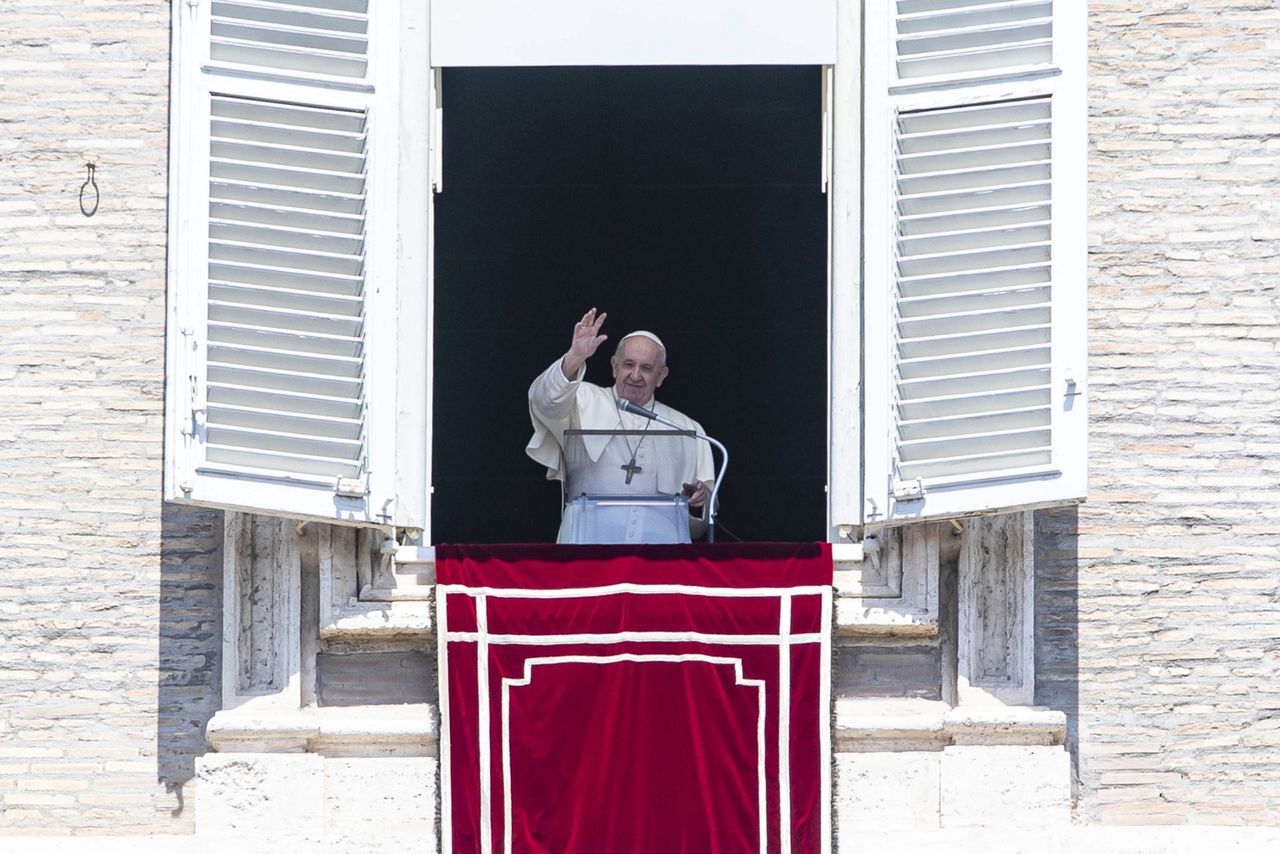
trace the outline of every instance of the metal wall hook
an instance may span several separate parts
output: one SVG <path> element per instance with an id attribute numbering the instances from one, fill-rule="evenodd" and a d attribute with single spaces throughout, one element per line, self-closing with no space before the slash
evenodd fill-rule
<path id="1" fill-rule="evenodd" d="M 79 203 L 82 214 L 87 217 L 91 217 L 95 215 L 98 209 L 100 200 L 100 193 L 95 179 L 96 163 L 88 160 L 85 165 L 87 169 L 87 177 L 79 192 Z M 86 202 L 87 191 L 92 188 L 92 204 Z"/>

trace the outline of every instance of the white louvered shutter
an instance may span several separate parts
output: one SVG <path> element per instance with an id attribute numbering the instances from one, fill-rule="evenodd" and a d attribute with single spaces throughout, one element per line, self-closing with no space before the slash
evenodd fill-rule
<path id="1" fill-rule="evenodd" d="M 380 190 L 395 183 L 395 121 L 375 58 L 379 29 L 369 0 L 204 0 L 174 5 L 178 67 L 174 86 L 170 292 L 169 422 L 168 497 L 174 500 L 353 523 L 394 521 L 395 197 Z M 393 40 L 383 55 L 399 53 Z"/>
<path id="2" fill-rule="evenodd" d="M 1085 493 L 1085 193 L 1084 4 L 1027 0 L 895 0 L 868 12 L 864 129 L 867 153 L 865 183 L 865 522 L 871 525 L 1081 500 Z"/>

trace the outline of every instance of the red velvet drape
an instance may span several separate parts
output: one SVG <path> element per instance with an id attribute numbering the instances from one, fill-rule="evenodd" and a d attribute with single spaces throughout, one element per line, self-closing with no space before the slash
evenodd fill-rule
<path id="1" fill-rule="evenodd" d="M 819 852 L 828 836 L 828 727 L 831 555 L 826 544 L 738 544 L 677 546 L 440 546 L 437 550 L 445 846 L 455 852 Z"/>

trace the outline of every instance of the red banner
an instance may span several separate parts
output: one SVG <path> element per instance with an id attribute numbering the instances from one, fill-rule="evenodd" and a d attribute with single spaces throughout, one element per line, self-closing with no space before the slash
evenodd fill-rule
<path id="1" fill-rule="evenodd" d="M 689 546 L 442 546 L 436 547 L 444 852 L 450 852 L 818 852 L 830 849 L 829 694 L 832 560 L 827 544 L 697 544 Z"/>

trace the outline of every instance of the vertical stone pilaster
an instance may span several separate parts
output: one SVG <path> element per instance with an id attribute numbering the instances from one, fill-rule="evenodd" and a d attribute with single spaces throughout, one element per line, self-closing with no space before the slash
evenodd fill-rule
<path id="1" fill-rule="evenodd" d="M 1033 540 L 1030 512 L 970 519 L 965 524 L 958 569 L 958 642 L 957 697 L 961 704 L 1031 705 L 1034 697 L 1034 607 Z"/>
<path id="2" fill-rule="evenodd" d="M 300 704 L 300 557 L 296 527 L 292 520 L 242 513 L 226 513 L 224 559 L 223 709 L 245 706 L 297 709 Z"/>

